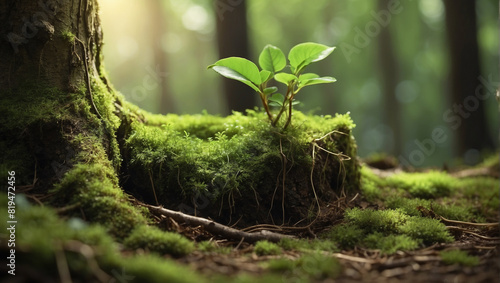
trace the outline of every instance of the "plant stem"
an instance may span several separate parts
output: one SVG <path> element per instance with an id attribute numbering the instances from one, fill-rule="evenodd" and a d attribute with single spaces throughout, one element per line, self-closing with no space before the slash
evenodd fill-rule
<path id="1" fill-rule="evenodd" d="M 292 114 L 292 110 L 293 106 L 292 103 L 293 95 L 288 102 L 289 103 L 289 107 L 288 116 L 286 124 L 285 124 L 283 129 L 286 129 L 290 123 L 291 122 Z"/>
<path id="2" fill-rule="evenodd" d="M 262 103 L 267 114 L 270 121 L 273 122 L 272 114 L 271 113 L 269 107 L 265 98 L 265 94 L 263 93 L 259 93 L 259 95 L 261 99 Z"/>
<path id="3" fill-rule="evenodd" d="M 284 99 L 283 104 L 280 110 L 280 111 L 275 119 L 272 124 L 274 127 L 277 124 L 281 116 L 285 111 L 287 106 L 287 102 L 289 102 L 290 104 L 289 98 L 291 91 L 294 88 L 290 85 L 288 85 L 287 92 Z"/>

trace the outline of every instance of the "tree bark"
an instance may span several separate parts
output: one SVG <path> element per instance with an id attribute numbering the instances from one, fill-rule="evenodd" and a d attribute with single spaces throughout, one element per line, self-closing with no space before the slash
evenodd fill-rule
<path id="1" fill-rule="evenodd" d="M 43 82 L 63 90 L 73 90 L 76 82 L 85 82 L 87 71 L 83 63 L 87 61 L 89 75 L 100 77 L 102 38 L 102 32 L 99 19 L 96 14 L 97 2 L 91 0 L 66 2 L 60 3 L 54 0 L 36 1 L 23 0 L 19 1 L 3 0 L 0 9 L 5 12 L 0 15 L 1 24 L 0 31 L 6 40 L 0 45 L 0 69 L 0 85 L 4 88 L 15 88 L 27 81 Z M 78 42 L 71 44 L 61 35 L 65 32 L 72 32 L 76 37 Z"/>
<path id="2" fill-rule="evenodd" d="M 71 168 L 71 160 L 78 151 L 74 146 L 70 145 L 69 139 L 79 133 L 87 132 L 83 124 L 100 130 L 99 138 L 108 155 L 120 154 L 110 145 L 117 142 L 110 121 L 117 118 L 113 112 L 120 103 L 108 87 L 106 78 L 101 71 L 102 32 L 97 12 L 98 8 L 96 0 L 78 0 L 61 2 L 52 0 L 26 1 L 7 0 L 1 2 L 0 7 L 0 32 L 5 39 L 0 45 L 0 97 L 2 101 L 3 113 L 11 113 L 2 119 L 2 138 L 7 139 L 19 131 L 18 142 L 25 143 L 32 157 L 32 161 L 37 167 L 39 182 L 53 183 L 52 178 L 60 179 L 65 172 Z M 95 123 L 88 123 L 80 118 L 78 126 L 73 119 L 44 123 L 51 118 L 43 117 L 34 121 L 29 121 L 31 113 L 29 109 L 43 111 L 42 105 L 52 105 L 53 111 L 47 110 L 47 116 L 67 107 L 73 107 L 75 101 L 83 101 L 80 106 L 89 108 Z M 50 146 L 42 145 L 50 141 L 54 144 Z M 55 92 L 69 95 L 55 96 Z M 99 85 L 105 88 L 98 92 Z M 24 164 L 33 170 L 32 165 Z M 83 114 L 78 112 L 74 118 Z"/>
<path id="3" fill-rule="evenodd" d="M 246 58 L 250 58 L 249 44 L 248 39 L 246 9 L 246 0 L 241 0 L 237 1 L 217 0 L 215 3 L 215 7 L 217 27 L 217 38 L 219 57 L 224 58 L 234 56 Z M 243 112 L 247 109 L 252 109 L 255 105 L 255 93 L 247 86 L 237 81 L 224 79 L 223 86 L 224 95 L 226 99 L 229 111 L 233 110 Z"/>
<path id="4" fill-rule="evenodd" d="M 476 98 L 484 95 L 475 91 L 484 91 L 484 88 L 477 88 L 482 85 L 480 79 L 481 74 L 480 70 L 479 51 L 477 37 L 476 1 L 463 0 L 459 1 L 445 0 L 446 24 L 450 58 L 450 69 L 449 73 L 450 95 L 453 110 L 456 115 L 448 118 L 453 122 L 452 126 L 457 132 L 457 149 L 460 156 L 471 149 L 481 150 L 494 148 L 492 139 L 489 133 L 485 116 L 484 100 Z"/>

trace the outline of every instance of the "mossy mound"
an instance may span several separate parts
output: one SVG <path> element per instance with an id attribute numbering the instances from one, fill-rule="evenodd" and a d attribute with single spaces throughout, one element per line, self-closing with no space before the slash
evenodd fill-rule
<path id="1" fill-rule="evenodd" d="M 299 112 L 294 113 L 293 126 L 283 132 L 269 125 L 263 113 L 248 110 L 248 116 L 237 112 L 225 118 L 206 114 L 194 115 L 146 115 L 147 123 L 133 123 L 130 137 L 125 141 L 128 152 L 124 152 L 125 163 L 129 165 L 124 171 L 129 178 L 123 187 L 136 196 L 150 203 L 158 202 L 166 207 L 213 218 L 225 223 L 233 222 L 241 218 L 240 224 L 245 225 L 259 223 L 294 223 L 308 217 L 313 217 L 319 202 L 328 202 L 334 200 L 336 195 L 359 189 L 359 173 L 356 158 L 356 146 L 351 131 L 354 125 L 348 114 L 322 117 L 307 116 Z"/>

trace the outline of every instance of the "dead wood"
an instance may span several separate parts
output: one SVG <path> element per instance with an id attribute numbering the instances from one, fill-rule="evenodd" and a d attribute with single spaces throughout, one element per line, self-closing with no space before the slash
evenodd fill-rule
<path id="1" fill-rule="evenodd" d="M 263 230 L 251 233 L 242 231 L 216 222 L 212 220 L 194 216 L 171 210 L 159 206 L 145 205 L 153 214 L 161 215 L 172 218 L 177 222 L 186 224 L 190 226 L 201 226 L 208 232 L 228 239 L 237 240 L 241 240 L 249 243 L 253 243 L 262 240 L 266 240 L 272 242 L 278 242 L 282 239 L 289 238 L 294 238 L 291 236 Z"/>

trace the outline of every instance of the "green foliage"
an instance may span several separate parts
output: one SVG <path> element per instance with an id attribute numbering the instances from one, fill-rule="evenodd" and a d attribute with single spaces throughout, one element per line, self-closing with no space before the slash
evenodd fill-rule
<path id="1" fill-rule="evenodd" d="M 259 94 L 265 111 L 272 125 L 276 126 L 280 120 L 281 116 L 284 114 L 288 117 L 283 128 L 287 128 L 291 121 L 293 105 L 295 96 L 303 87 L 316 84 L 331 83 L 337 81 L 331 77 L 319 77 L 318 75 L 311 73 L 302 74 L 302 72 L 310 63 L 322 60 L 328 56 L 336 48 L 314 43 L 308 42 L 296 45 L 289 51 L 288 58 L 290 65 L 291 73 L 277 73 L 285 68 L 286 64 L 286 59 L 284 53 L 278 48 L 272 45 L 265 46 L 259 57 L 259 63 L 261 70 L 252 62 L 246 59 L 238 57 L 231 57 L 222 59 L 211 65 L 208 68 L 213 70 L 225 77 L 239 81 L 249 86 Z M 277 93 L 278 88 L 266 86 L 273 77 L 275 81 L 285 84 L 287 88 L 285 95 Z M 281 107 L 277 115 L 273 115 L 269 107 L 274 105 Z"/>
<path id="2" fill-rule="evenodd" d="M 282 253 L 282 249 L 276 244 L 265 240 L 264 241 L 260 241 L 255 244 L 254 250 L 257 255 L 277 255 Z"/>
<path id="3" fill-rule="evenodd" d="M 177 233 L 160 231 L 157 227 L 141 225 L 134 229 L 128 237 L 124 241 L 125 246 L 131 249 L 137 249 L 141 248 L 161 254 L 169 254 L 173 256 L 182 256 L 188 254 L 194 250 L 194 246 L 193 242 Z"/>
<path id="4" fill-rule="evenodd" d="M 455 264 L 459 264 L 465 266 L 477 266 L 479 263 L 479 259 L 478 257 L 469 255 L 466 251 L 458 250 L 448 250 L 444 251 L 441 251 L 440 254 L 442 261 L 446 264 L 450 265 Z"/>

